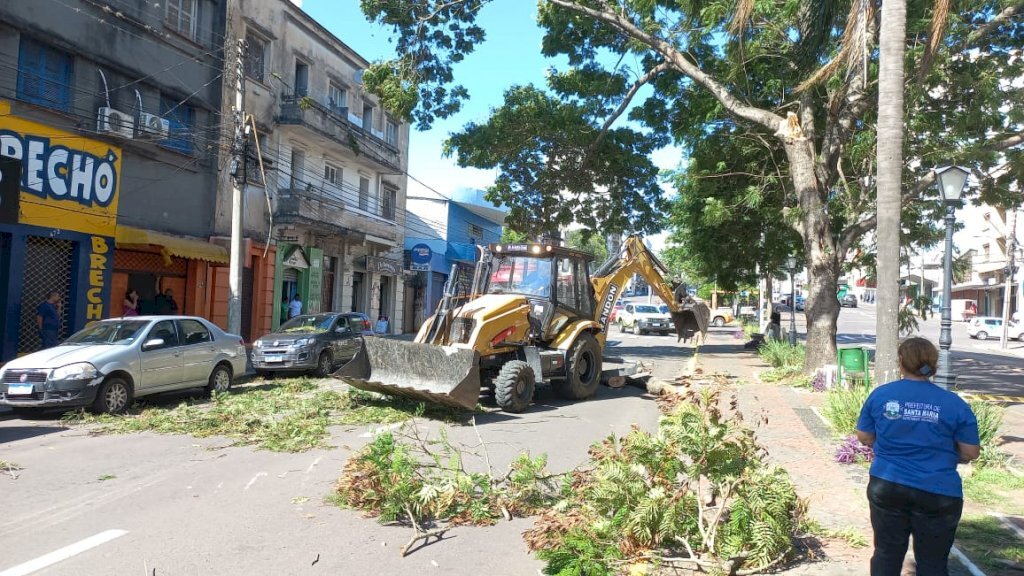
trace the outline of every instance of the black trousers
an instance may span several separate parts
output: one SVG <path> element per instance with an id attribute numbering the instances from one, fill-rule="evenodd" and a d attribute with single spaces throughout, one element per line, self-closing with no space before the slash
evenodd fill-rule
<path id="1" fill-rule="evenodd" d="M 899 576 L 908 547 L 909 536 L 913 534 L 915 558 L 918 576 L 948 576 L 948 558 L 963 508 L 963 499 L 923 491 L 872 476 L 868 485 L 867 494 L 874 537 L 874 553 L 871 560 L 871 576 Z"/>

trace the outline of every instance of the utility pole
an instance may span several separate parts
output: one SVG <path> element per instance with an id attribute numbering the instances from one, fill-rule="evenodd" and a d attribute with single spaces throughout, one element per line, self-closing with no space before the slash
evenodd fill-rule
<path id="1" fill-rule="evenodd" d="M 1004 298 L 1002 316 L 1002 328 L 1000 342 L 1000 347 L 1004 349 L 1007 348 L 1009 322 L 1011 314 L 1011 302 L 1015 286 L 1013 282 L 1015 262 L 1016 240 L 1016 226 L 1018 207 L 1013 207 L 1010 212 L 1006 245 L 1007 255 L 1007 267 L 1005 273 L 1005 279 Z"/>
<path id="2" fill-rule="evenodd" d="M 243 66 L 245 50 L 245 39 L 238 39 L 235 62 L 235 103 L 233 109 L 234 133 L 232 147 L 231 178 L 232 182 L 229 278 L 228 333 L 241 334 L 241 293 L 242 261 L 242 212 L 243 190 L 245 183 L 245 176 L 244 79 L 244 71 Z"/>

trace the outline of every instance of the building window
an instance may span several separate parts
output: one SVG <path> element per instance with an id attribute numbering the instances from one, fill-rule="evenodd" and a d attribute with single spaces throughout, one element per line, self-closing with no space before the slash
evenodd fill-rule
<path id="1" fill-rule="evenodd" d="M 381 200 L 381 216 L 390 220 L 395 220 L 395 216 L 397 200 L 398 190 L 391 186 L 385 185 L 382 187 Z"/>
<path id="2" fill-rule="evenodd" d="M 478 225 L 472 223 L 468 225 L 469 233 L 469 242 L 473 244 L 484 244 L 484 232 L 483 228 Z"/>
<path id="3" fill-rule="evenodd" d="M 166 0 L 166 22 L 169 27 L 181 34 L 193 40 L 196 38 L 196 30 L 197 10 L 198 0 Z"/>
<path id="4" fill-rule="evenodd" d="M 361 125 L 363 130 L 368 132 L 372 130 L 373 126 L 374 107 L 368 104 L 364 104 L 363 107 L 362 120 Z"/>
<path id="5" fill-rule="evenodd" d="M 186 154 L 191 154 L 193 150 L 194 118 L 195 112 L 193 107 L 174 98 L 162 96 L 160 106 L 161 116 L 169 121 L 168 137 L 160 142 L 161 146 Z"/>
<path id="6" fill-rule="evenodd" d="M 336 186 L 339 185 L 341 181 L 342 169 L 328 163 L 325 163 L 324 170 L 324 181 Z"/>
<path id="7" fill-rule="evenodd" d="M 246 34 L 246 45 L 245 74 L 258 82 L 263 83 L 265 78 L 265 66 L 267 47 L 267 41 L 250 30 Z"/>
<path id="8" fill-rule="evenodd" d="M 309 71 L 309 65 L 296 59 L 294 79 L 294 88 L 296 96 L 306 96 L 308 93 Z"/>
<path id="9" fill-rule="evenodd" d="M 334 82 L 330 82 L 328 88 L 328 106 L 331 111 L 337 114 L 344 114 L 347 118 L 347 93 L 345 89 Z"/>
<path id="10" fill-rule="evenodd" d="M 392 119 L 388 119 L 386 126 L 385 139 L 387 143 L 393 146 L 397 146 L 398 136 L 398 125 Z"/>
<path id="11" fill-rule="evenodd" d="M 19 50 L 17 85 L 17 97 L 27 102 L 60 110 L 71 111 L 71 89 L 73 58 L 67 53 L 26 38 L 22 37 Z"/>
<path id="12" fill-rule="evenodd" d="M 370 182 L 369 178 L 363 177 L 361 175 L 359 182 L 359 208 L 364 211 L 368 209 L 369 203 L 369 196 Z"/>

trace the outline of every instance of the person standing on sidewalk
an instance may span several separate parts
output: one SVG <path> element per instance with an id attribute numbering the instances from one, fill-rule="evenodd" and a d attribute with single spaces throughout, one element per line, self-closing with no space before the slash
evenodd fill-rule
<path id="1" fill-rule="evenodd" d="M 47 299 L 38 305 L 36 311 L 36 321 L 41 343 L 40 349 L 45 349 L 57 346 L 59 342 L 58 334 L 61 322 L 61 312 L 60 314 L 61 302 L 59 291 L 51 291 L 48 295 Z"/>
<path id="2" fill-rule="evenodd" d="M 862 409 L 857 425 L 857 437 L 864 444 L 874 449 L 867 494 L 874 537 L 874 553 L 871 560 L 870 572 L 872 576 L 899 576 L 907 550 L 909 535 L 913 535 L 917 574 L 921 576 L 948 575 L 947 563 L 963 508 L 962 483 L 956 469 L 958 463 L 966 463 L 980 456 L 980 442 L 976 418 L 967 403 L 956 394 L 931 383 L 929 379 L 937 367 L 938 351 L 931 342 L 923 338 L 909 338 L 899 346 L 898 356 L 902 379 L 880 386 L 870 394 Z"/>

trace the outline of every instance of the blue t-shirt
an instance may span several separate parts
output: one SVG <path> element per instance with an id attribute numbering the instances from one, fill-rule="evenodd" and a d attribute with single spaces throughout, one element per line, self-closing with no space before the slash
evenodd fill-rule
<path id="1" fill-rule="evenodd" d="M 963 498 L 961 480 L 956 469 L 960 459 L 954 442 L 976 445 L 980 444 L 977 421 L 968 404 L 957 395 L 927 381 L 901 379 L 876 388 L 869 396 L 862 409 L 857 425 L 857 430 L 875 434 L 876 438 L 873 448 L 875 455 L 870 471 L 872 476 L 928 492 L 959 498 Z"/>
<path id="2" fill-rule="evenodd" d="M 42 321 L 41 329 L 50 331 L 55 330 L 59 330 L 61 321 L 60 316 L 55 306 L 48 301 L 44 301 L 37 306 L 37 316 L 41 317 Z"/>

